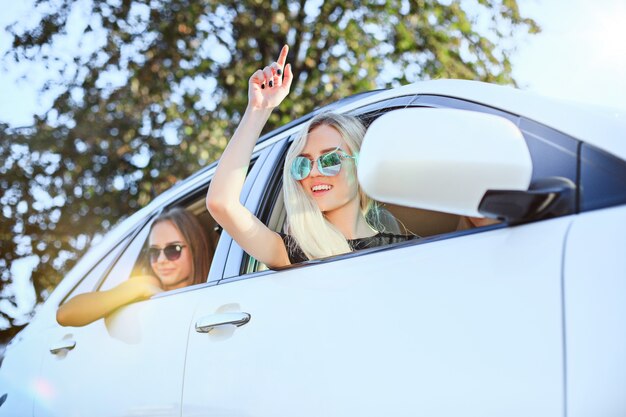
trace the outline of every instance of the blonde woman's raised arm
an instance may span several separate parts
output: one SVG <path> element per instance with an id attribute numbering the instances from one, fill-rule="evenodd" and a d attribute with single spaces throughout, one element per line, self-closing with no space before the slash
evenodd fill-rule
<path id="1" fill-rule="evenodd" d="M 285 44 L 276 63 L 257 71 L 249 78 L 248 105 L 242 119 L 221 158 L 207 194 L 207 208 L 213 217 L 246 252 L 269 267 L 277 267 L 290 264 L 287 252 L 281 237 L 266 226 L 240 203 L 240 197 L 253 150 L 261 132 L 273 109 L 280 104 L 289 92 L 293 77 L 290 64 L 285 65 L 288 52 L 288 48 Z"/>

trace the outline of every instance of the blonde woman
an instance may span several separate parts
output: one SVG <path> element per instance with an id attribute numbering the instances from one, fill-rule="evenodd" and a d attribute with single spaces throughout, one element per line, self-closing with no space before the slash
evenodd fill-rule
<path id="1" fill-rule="evenodd" d="M 351 116 L 327 113 L 316 116 L 306 125 L 299 136 L 291 145 L 286 158 L 283 181 L 285 205 L 287 212 L 288 235 L 282 235 L 269 229 L 240 203 L 240 196 L 254 146 L 273 109 L 280 104 L 289 92 L 293 77 L 290 64 L 286 64 L 288 48 L 285 44 L 277 61 L 261 70 L 257 70 L 249 79 L 248 105 L 240 123 L 222 156 L 207 195 L 207 207 L 214 218 L 246 252 L 272 269 L 303 261 L 341 254 L 358 249 L 406 240 L 415 237 L 380 233 L 365 219 L 371 217 L 368 212 L 374 208 L 372 202 L 360 189 L 357 178 L 358 153 L 365 130 L 359 120 Z"/>

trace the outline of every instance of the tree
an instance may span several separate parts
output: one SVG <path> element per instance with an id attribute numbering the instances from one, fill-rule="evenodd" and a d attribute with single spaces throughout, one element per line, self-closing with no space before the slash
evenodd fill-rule
<path id="1" fill-rule="evenodd" d="M 431 78 L 466 78 L 513 85 L 509 56 L 515 49 L 509 45 L 517 32 L 535 33 L 540 30 L 533 20 L 521 17 L 515 0 L 479 0 L 468 7 L 469 2 L 425 0 L 381 0 L 377 1 L 297 0 L 247 1 L 145 0 L 37 0 L 33 14 L 41 18 L 33 28 L 17 22 L 7 28 L 13 36 L 12 47 L 3 58 L 5 67 L 25 62 L 46 66 L 49 76 L 41 93 L 55 96 L 53 106 L 25 129 L 12 129 L 2 124 L 3 138 L 0 142 L 1 208 L 0 272 L 2 297 L 15 305 L 10 265 L 18 258 L 35 254 L 40 260 L 31 277 L 40 303 L 98 235 L 126 216 L 149 202 L 155 195 L 219 156 L 245 107 L 248 76 L 257 68 L 272 62 L 285 42 L 291 46 L 289 58 L 296 76 L 291 94 L 266 126 L 270 130 L 321 105 L 354 93 Z M 0 307 L 0 316 L 13 326 L 2 334 L 5 339 L 14 334 L 20 320 Z M 74 44 L 68 57 L 67 44 Z"/>

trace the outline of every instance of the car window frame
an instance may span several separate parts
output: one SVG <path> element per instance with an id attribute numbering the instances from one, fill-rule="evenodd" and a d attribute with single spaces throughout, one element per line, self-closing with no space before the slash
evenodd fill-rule
<path id="1" fill-rule="evenodd" d="M 123 282 L 131 277 L 130 275 L 137 264 L 137 261 L 141 255 L 147 239 L 150 227 L 156 218 L 163 210 L 156 211 L 158 212 L 153 212 L 148 221 L 139 228 L 128 244 L 117 257 L 115 262 L 111 264 L 108 272 L 101 277 L 96 287 L 95 292 L 106 291 L 116 287 Z M 131 266 L 127 264 L 123 265 L 119 263 L 125 258 L 132 255 L 136 250 L 136 256 Z M 123 272 L 116 276 L 110 276 L 114 272 Z M 114 271 L 118 268 L 125 268 L 121 271 Z M 129 276 L 125 278 L 123 276 L 128 272 Z M 104 284 L 108 285 L 103 290 Z M 129 253 L 132 249 L 133 253 Z M 109 283 L 113 280 L 113 284 Z"/>
<path id="2" fill-rule="evenodd" d="M 132 240 L 130 233 L 121 240 L 119 244 L 115 246 L 101 257 L 84 277 L 65 295 L 60 304 L 62 304 L 69 299 L 81 294 L 96 291 L 98 284 L 109 271 L 111 266 Z"/>
<path id="3" fill-rule="evenodd" d="M 148 214 L 145 218 L 121 236 L 118 242 L 105 252 L 101 253 L 101 256 L 89 269 L 66 293 L 61 299 L 57 306 L 59 306 L 66 302 L 69 298 L 82 293 L 74 293 L 79 286 L 85 285 L 85 280 L 93 281 L 93 285 L 89 286 L 92 291 L 97 291 L 104 279 L 108 275 L 119 260 L 122 255 L 147 223 L 152 219 L 154 214 Z M 111 259 L 107 261 L 108 265 L 101 272 L 94 274 L 101 265 L 101 263 L 105 261 L 112 251 L 118 251 Z"/>
<path id="4" fill-rule="evenodd" d="M 273 158 L 273 154 L 276 142 L 260 145 L 260 148 L 253 152 L 252 159 L 253 165 L 246 177 L 240 196 L 241 203 L 253 213 L 257 211 L 258 197 L 256 194 L 252 197 L 250 195 L 255 193 L 256 182 L 258 178 L 267 176 L 267 161 L 269 157 Z M 222 230 L 214 255 L 214 263 L 217 256 L 224 259 L 222 267 L 219 271 L 213 271 L 213 264 L 209 272 L 209 279 L 206 281 L 216 284 L 232 273 L 239 266 L 233 265 L 232 256 L 239 251 L 244 252 L 234 241 L 227 231 Z"/>
<path id="5" fill-rule="evenodd" d="M 535 138 L 548 143 L 557 148 L 564 149 L 572 155 L 571 168 L 575 174 L 567 177 L 577 184 L 578 174 L 577 151 L 580 141 L 542 124 L 512 113 L 478 103 L 452 97 L 424 94 L 412 94 L 383 100 L 356 108 L 346 113 L 359 117 L 367 119 L 367 115 L 379 113 L 381 114 L 398 109 L 412 107 L 449 108 L 472 111 L 490 114 L 502 117 L 514 123 L 521 131 L 527 143 Z M 481 233 L 510 226 L 507 222 L 465 230 L 457 230 L 414 240 L 387 245 L 305 262 L 271 270 L 263 270 L 251 272 L 245 272 L 251 258 L 237 245 L 232 245 L 233 251 L 229 253 L 228 260 L 231 270 L 219 283 L 231 282 L 260 276 L 286 269 L 297 268 L 324 262 L 332 262 L 357 256 L 362 256 L 375 252 L 395 249 L 401 247 L 424 244 L 463 236 L 476 233 Z M 268 209 L 271 213 L 278 192 L 275 188 L 268 193 L 268 188 L 283 184 L 281 180 L 275 180 L 278 173 L 262 179 L 255 186 L 259 201 L 253 202 L 256 209 L 254 213 L 262 219 L 267 217 Z M 281 154 L 275 153 L 269 161 L 274 171 L 281 171 L 285 151 Z M 280 139 L 286 148 L 293 139 L 293 135 Z M 238 274 L 234 274 L 234 265 L 238 266 Z"/>
<path id="6" fill-rule="evenodd" d="M 266 161 L 266 167 L 263 172 L 254 183 L 254 193 L 246 201 L 251 211 L 260 218 L 266 217 L 262 214 L 272 210 L 277 194 L 281 190 L 274 187 L 282 187 L 282 167 L 288 146 L 298 133 L 278 137 L 274 143 L 274 148 L 271 155 Z M 225 274 L 219 284 L 236 281 L 278 271 L 283 269 L 300 267 L 317 263 L 337 260 L 355 256 L 360 256 L 372 252 L 416 244 L 424 239 L 418 239 L 343 254 L 321 259 L 312 260 L 272 270 L 266 270 L 251 272 L 243 271 L 251 258 L 237 243 L 231 246 L 227 262 L 229 266 L 228 274 Z M 411 94 L 405 96 L 395 97 L 361 107 L 347 113 L 357 116 L 378 111 L 382 109 L 386 112 L 397 109 L 410 107 L 417 95 Z M 273 190 L 269 194 L 265 191 L 269 189 Z M 301 128 L 304 124 L 296 127 Z"/>
<path id="7" fill-rule="evenodd" d="M 129 267 L 129 273 L 135 267 L 145 245 L 147 238 L 137 240 L 142 232 L 148 231 L 154 220 L 163 212 L 172 207 L 184 205 L 190 201 L 199 199 L 202 195 L 206 195 L 206 191 L 214 175 L 209 173 L 206 177 L 180 195 L 165 201 L 152 211 L 146 220 L 136 227 L 128 242 L 101 276 L 94 287 L 94 291 L 100 291 L 110 274 L 122 259 L 134 245 L 140 246 L 135 260 L 132 267 Z M 221 231 L 213 256 L 206 282 L 156 294 L 151 299 L 167 296 L 215 285 L 222 279 L 226 266 L 232 240 L 225 231 Z M 241 200 L 246 201 L 253 188 L 254 183 L 261 170 L 267 166 L 263 163 L 274 148 L 274 144 L 270 144 L 254 151 L 251 160 L 251 166 L 241 194 Z"/>

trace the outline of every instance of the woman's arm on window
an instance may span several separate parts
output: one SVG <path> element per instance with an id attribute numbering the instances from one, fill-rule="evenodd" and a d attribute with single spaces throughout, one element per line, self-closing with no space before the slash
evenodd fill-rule
<path id="1" fill-rule="evenodd" d="M 160 284 L 157 278 L 150 276 L 133 277 L 113 288 L 105 291 L 91 292 L 78 295 L 69 300 L 58 308 L 56 316 L 57 322 L 63 326 L 72 326 L 77 327 L 86 325 L 106 316 L 120 307 L 134 302 L 146 299 L 162 291 Z"/>

